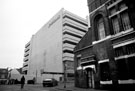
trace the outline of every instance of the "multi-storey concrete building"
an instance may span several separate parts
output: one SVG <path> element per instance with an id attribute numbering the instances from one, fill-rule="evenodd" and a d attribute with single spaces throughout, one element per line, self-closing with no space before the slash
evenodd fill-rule
<path id="1" fill-rule="evenodd" d="M 84 87 L 97 88 L 107 86 L 107 85 L 112 86 L 120 86 L 124 85 L 125 87 L 130 84 L 132 85 L 135 84 L 135 32 L 135 22 L 134 24 L 135 17 L 135 13 L 134 8 L 135 10 L 135 4 L 133 1 L 125 0 L 86 0 L 88 1 L 88 3 L 90 22 L 91 28 L 90 26 L 89 30 L 80 41 L 75 48 L 74 52 L 75 54 L 75 86 L 80 87 Z"/>
<path id="2" fill-rule="evenodd" d="M 87 24 L 87 20 L 80 17 L 63 9 L 62 9 L 48 21 L 36 34 L 32 36 L 31 41 L 26 46 L 26 51 L 28 46 L 30 43 L 30 53 L 28 50 L 25 54 L 25 57 L 28 57 L 26 56 L 29 52 L 29 58 L 28 71 L 28 75 L 34 75 L 37 79 L 39 83 L 40 82 L 43 80 L 38 78 L 51 78 L 53 77 L 57 79 L 57 80 L 61 80 L 63 78 L 63 74 L 66 73 L 64 77 L 68 79 L 66 80 L 73 80 L 74 78 L 74 57 L 73 50 L 75 46 L 80 40 L 85 33 L 87 32 L 88 28 Z"/>
<path id="3" fill-rule="evenodd" d="M 31 45 L 30 40 L 25 46 L 24 54 L 23 67 L 22 69 L 23 73 L 27 75 L 29 67 L 30 58 L 30 54 L 31 48 L 30 49 Z"/>

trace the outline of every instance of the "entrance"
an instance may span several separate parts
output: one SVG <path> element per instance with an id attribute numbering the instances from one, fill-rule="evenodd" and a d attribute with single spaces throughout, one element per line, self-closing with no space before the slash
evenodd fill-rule
<path id="1" fill-rule="evenodd" d="M 85 69 L 87 73 L 87 83 L 89 88 L 95 88 L 94 79 L 94 69 L 89 67 L 90 68 L 87 68 Z"/>

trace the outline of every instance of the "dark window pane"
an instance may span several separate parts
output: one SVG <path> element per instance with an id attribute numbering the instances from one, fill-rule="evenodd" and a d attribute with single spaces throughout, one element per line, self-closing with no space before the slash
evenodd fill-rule
<path id="1" fill-rule="evenodd" d="M 108 62 L 103 62 L 105 63 L 101 63 L 100 66 L 101 78 L 102 81 L 106 81 L 111 80 L 110 75 L 109 65 Z"/>
<path id="2" fill-rule="evenodd" d="M 128 73 L 127 64 L 125 59 L 119 59 L 121 60 L 117 60 L 118 74 L 118 78 L 121 80 L 127 80 L 129 78 Z"/>
<path id="3" fill-rule="evenodd" d="M 119 24 L 118 19 L 119 18 L 116 17 L 112 18 L 112 22 L 114 34 L 116 34 L 120 32 L 120 28 Z"/>
<path id="4" fill-rule="evenodd" d="M 135 57 L 131 57 L 129 58 L 128 59 L 128 63 L 129 71 L 130 79 L 135 79 Z"/>
<path id="5" fill-rule="evenodd" d="M 127 30 L 131 28 L 130 22 L 129 18 L 128 13 L 123 13 L 121 14 L 122 22 L 124 30 Z"/>
<path id="6" fill-rule="evenodd" d="M 103 18 L 100 18 L 97 22 L 97 26 L 99 39 L 101 39 L 105 38 L 105 30 L 104 25 Z"/>

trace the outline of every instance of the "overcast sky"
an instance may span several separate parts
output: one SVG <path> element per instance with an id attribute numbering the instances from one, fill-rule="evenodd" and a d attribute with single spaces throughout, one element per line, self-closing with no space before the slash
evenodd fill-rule
<path id="1" fill-rule="evenodd" d="M 88 15 L 88 13 L 87 0 L 0 0 L 0 68 L 8 68 L 6 67 L 17 68 L 22 67 L 23 63 L 24 51 L 25 44 L 29 41 L 32 35 L 33 34 L 34 34 L 49 20 L 62 8 L 71 12 L 75 14 L 84 18 Z"/>

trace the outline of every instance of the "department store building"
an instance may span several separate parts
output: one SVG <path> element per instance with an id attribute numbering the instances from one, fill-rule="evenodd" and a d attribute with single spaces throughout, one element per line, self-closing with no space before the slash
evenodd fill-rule
<path id="1" fill-rule="evenodd" d="M 58 12 L 58 13 L 51 18 L 40 30 L 35 33 L 25 47 L 24 57 L 23 70 L 24 73 L 31 76 L 35 76 L 37 78 L 37 82 L 42 82 L 42 79 L 49 78 L 54 78 L 60 81 L 65 80 L 70 81 L 74 80 L 74 55 L 73 50 L 76 45 L 88 30 L 88 28 L 87 19 L 82 18 L 66 10 L 62 9 Z"/>

